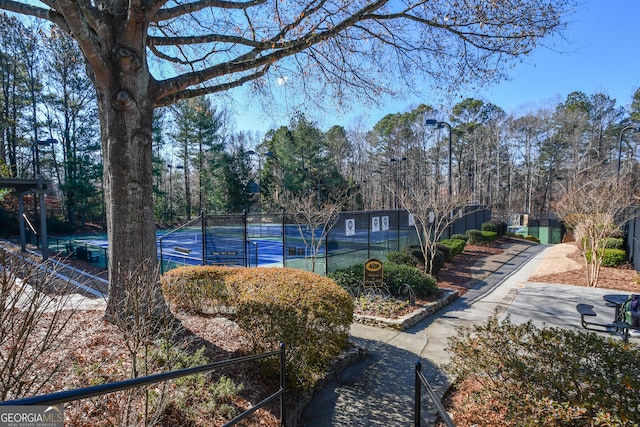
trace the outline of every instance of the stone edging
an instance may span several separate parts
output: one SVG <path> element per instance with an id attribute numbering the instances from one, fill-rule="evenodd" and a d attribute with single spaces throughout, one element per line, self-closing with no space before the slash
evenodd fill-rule
<path id="1" fill-rule="evenodd" d="M 421 307 L 415 310 L 411 313 L 407 314 L 396 319 L 391 319 L 382 317 L 354 314 L 354 322 L 372 326 L 379 327 L 401 331 L 408 329 L 445 306 L 449 304 L 459 296 L 458 291 L 447 289 L 442 289 L 443 295 L 437 300 Z"/>

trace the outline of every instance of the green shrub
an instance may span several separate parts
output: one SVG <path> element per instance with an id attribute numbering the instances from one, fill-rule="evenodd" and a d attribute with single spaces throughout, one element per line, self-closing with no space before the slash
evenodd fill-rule
<path id="1" fill-rule="evenodd" d="M 598 252 L 601 256 L 602 260 L 602 267 L 615 267 L 624 264 L 627 260 L 626 251 L 621 249 L 610 249 L 599 249 Z M 588 250 L 586 254 L 587 260 L 590 263 L 592 259 L 592 251 Z"/>
<path id="2" fill-rule="evenodd" d="M 431 270 L 431 274 L 435 276 L 442 268 L 445 264 L 445 256 L 441 251 L 437 250 L 435 256 L 433 260 L 433 265 L 430 269 L 431 259 L 428 253 L 428 261 L 426 262 L 427 268 L 427 272 L 429 269 Z M 403 251 L 410 254 L 414 258 L 418 260 L 416 266 L 422 270 L 425 265 L 425 260 L 424 255 L 420 246 L 418 245 L 412 245 L 403 247 Z"/>
<path id="3" fill-rule="evenodd" d="M 201 313 L 207 308 L 212 309 L 229 305 L 227 288 L 225 282 L 225 277 L 238 271 L 239 267 L 201 266 L 185 266 L 173 269 L 163 274 L 160 280 L 166 300 L 180 310 Z"/>
<path id="4" fill-rule="evenodd" d="M 384 282 L 392 295 L 396 297 L 404 284 L 409 285 L 414 293 L 419 296 L 427 296 L 434 295 L 439 291 L 436 283 L 434 279 L 423 271 L 423 266 L 418 267 L 386 261 L 383 265 Z M 343 288 L 348 290 L 354 296 L 359 295 L 363 283 L 364 269 L 363 263 L 337 270 L 329 274 L 329 278 L 333 280 Z"/>
<path id="5" fill-rule="evenodd" d="M 440 244 L 445 246 L 449 248 L 449 256 L 446 261 L 451 262 L 458 254 L 462 253 L 466 244 L 465 240 L 451 239 L 445 239 L 440 242 Z"/>
<path id="6" fill-rule="evenodd" d="M 498 236 L 497 232 L 493 231 L 482 231 L 475 229 L 467 230 L 466 234 L 468 238 L 467 243 L 474 245 L 488 245 L 495 241 Z"/>
<path id="7" fill-rule="evenodd" d="M 483 236 L 481 231 L 476 229 L 470 229 L 465 232 L 467 239 L 467 243 L 473 245 L 480 245 L 484 244 L 484 241 Z"/>
<path id="8" fill-rule="evenodd" d="M 604 247 L 608 249 L 617 249 L 624 250 L 624 238 L 610 237 L 604 239 L 604 241 L 600 242 L 599 246 Z"/>
<path id="9" fill-rule="evenodd" d="M 438 242 L 436 245 L 436 250 L 441 253 L 442 253 L 445 262 L 449 262 L 453 257 L 452 253 L 451 255 L 451 250 L 449 246 L 442 244 L 442 242 Z"/>
<path id="10" fill-rule="evenodd" d="M 486 222 L 481 225 L 481 231 L 485 231 L 498 232 L 498 227 L 496 223 L 490 222 Z"/>
<path id="11" fill-rule="evenodd" d="M 408 285 L 414 292 L 418 296 L 429 296 L 434 295 L 439 291 L 435 280 L 418 268 L 400 264 L 390 263 L 384 263 L 384 282 L 393 296 L 398 295 L 404 284 Z"/>
<path id="12" fill-rule="evenodd" d="M 481 231 L 491 231 L 496 232 L 499 237 L 507 234 L 508 230 L 508 226 L 506 223 L 499 221 L 491 221 L 483 223 L 481 227 Z"/>
<path id="13" fill-rule="evenodd" d="M 386 258 L 387 262 L 406 265 L 415 266 L 419 265 L 419 260 L 414 257 L 414 256 L 407 252 L 401 251 L 394 251 L 388 253 Z"/>
<path id="14" fill-rule="evenodd" d="M 450 239 L 453 240 L 462 240 L 466 243 L 468 239 L 468 238 L 465 234 L 461 234 L 458 233 L 451 235 Z"/>
<path id="15" fill-rule="evenodd" d="M 463 380 L 477 381 L 484 386 L 468 398 L 476 402 L 486 402 L 488 412 L 505 412 L 508 420 L 517 420 L 517 425 L 528 426 L 637 426 L 640 414 L 640 347 L 589 332 L 547 327 L 537 328 L 530 322 L 520 325 L 512 325 L 508 319 L 501 323 L 493 316 L 486 324 L 463 329 L 449 339 L 449 350 L 454 354 L 447 370 L 457 378 L 456 384 L 461 386 Z"/>
<path id="16" fill-rule="evenodd" d="M 523 237 L 525 238 L 523 239 L 537 243 L 541 243 L 540 242 L 539 238 L 536 237 L 531 235 L 528 235 Z"/>
<path id="17" fill-rule="evenodd" d="M 353 315 L 353 302 L 351 296 L 331 279 L 310 272 L 285 268 L 253 268 L 251 269 L 239 269 L 236 274 L 227 277 L 227 284 L 234 297 L 238 325 L 246 331 L 249 343 L 254 352 L 274 351 L 282 341 L 286 343 L 286 355 L 287 379 L 295 390 L 308 390 L 320 378 L 324 375 L 328 365 L 346 346 Z M 277 359 L 268 363 L 278 363 Z"/>
<path id="18" fill-rule="evenodd" d="M 336 282 L 340 286 L 352 295 L 354 296 L 358 295 L 363 286 L 364 280 L 364 264 L 356 264 L 348 267 L 341 268 L 333 272 L 329 273 L 328 277 Z"/>
<path id="19" fill-rule="evenodd" d="M 489 231 L 481 231 L 482 236 L 485 244 L 490 244 L 494 242 L 497 238 L 498 237 L 498 233 L 497 232 Z"/>

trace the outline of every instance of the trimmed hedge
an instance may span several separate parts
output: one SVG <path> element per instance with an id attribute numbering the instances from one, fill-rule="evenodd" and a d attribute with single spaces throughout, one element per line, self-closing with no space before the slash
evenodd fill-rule
<path id="1" fill-rule="evenodd" d="M 489 231 L 496 232 L 498 236 L 503 236 L 507 233 L 508 229 L 508 225 L 506 223 L 499 221 L 491 221 L 481 224 L 481 231 Z"/>
<path id="2" fill-rule="evenodd" d="M 466 243 L 468 239 L 468 238 L 465 234 L 461 234 L 458 233 L 451 235 L 450 239 L 455 240 L 462 240 Z"/>
<path id="3" fill-rule="evenodd" d="M 439 244 L 444 246 L 449 249 L 449 255 L 446 260 L 447 262 L 451 262 L 458 254 L 462 253 L 467 242 L 463 240 L 453 239 L 446 239 L 439 242 Z"/>
<path id="4" fill-rule="evenodd" d="M 492 222 L 486 222 L 481 225 L 481 231 L 485 231 L 498 232 L 498 228 L 496 224 Z"/>
<path id="5" fill-rule="evenodd" d="M 162 275 L 160 280 L 164 294 L 168 302 L 180 310 L 189 312 L 202 313 L 207 309 L 213 309 L 217 307 L 229 305 L 229 295 L 225 281 L 226 277 L 237 272 L 241 267 L 197 266 L 184 266 L 170 270 Z"/>
<path id="6" fill-rule="evenodd" d="M 602 257 L 602 267 L 615 267 L 624 264 L 627 260 L 626 251 L 621 249 L 599 249 L 598 252 Z M 591 262 L 592 256 L 592 251 L 587 251 L 586 257 L 588 262 Z"/>
<path id="7" fill-rule="evenodd" d="M 246 331 L 252 350 L 256 352 L 273 351 L 282 342 L 287 343 L 286 354 L 287 377 L 292 387 L 298 390 L 306 390 L 313 386 L 325 373 L 328 365 L 346 346 L 353 317 L 353 302 L 351 296 L 331 279 L 310 272 L 285 268 L 254 268 L 243 269 L 227 277 L 227 284 L 234 297 L 238 325 Z M 266 362 L 277 364 L 277 359 Z"/>
<path id="8" fill-rule="evenodd" d="M 205 308 L 234 307 L 236 321 L 245 332 L 253 351 L 262 352 L 275 350 L 281 342 L 286 342 L 287 368 L 287 378 L 291 386 L 297 390 L 306 390 L 324 375 L 329 362 L 339 355 L 346 346 L 349 330 L 353 317 L 353 301 L 349 294 L 329 278 L 305 271 L 279 268 L 253 268 L 206 266 L 192 266 L 173 269 L 163 275 L 161 281 L 166 298 L 178 308 L 189 311 L 203 312 Z M 277 371 L 278 367 L 269 365 L 269 370 Z M 276 359 L 265 363 L 278 363 Z"/>
<path id="9" fill-rule="evenodd" d="M 467 243 L 474 245 L 486 245 L 490 244 L 496 240 L 498 236 L 497 232 L 491 231 L 483 231 L 475 229 L 471 229 L 466 231 L 467 239 L 468 237 Z"/>

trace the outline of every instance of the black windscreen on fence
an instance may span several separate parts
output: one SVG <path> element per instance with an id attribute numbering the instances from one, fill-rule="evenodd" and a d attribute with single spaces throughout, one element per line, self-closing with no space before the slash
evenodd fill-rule
<path id="1" fill-rule="evenodd" d="M 330 225 L 328 233 L 321 225 L 315 227 L 299 216 L 284 212 L 280 214 L 241 214 L 203 215 L 201 224 L 192 223 L 187 227 L 167 233 L 159 239 L 159 249 L 163 264 L 170 268 L 182 264 L 197 264 L 253 267 L 257 266 L 288 267 L 322 273 L 327 273 L 374 258 L 384 260 L 389 252 L 398 251 L 407 246 L 420 244 L 410 215 L 406 210 L 387 210 L 383 211 L 340 212 Z M 462 233 L 471 228 L 480 229 L 482 223 L 490 220 L 490 211 L 476 206 L 460 210 L 454 223 L 443 237 L 448 237 L 452 233 Z"/>
<path id="2" fill-rule="evenodd" d="M 204 215 L 203 220 L 203 264 L 210 265 L 239 266 L 247 266 L 251 251 L 248 250 L 247 237 L 246 216 L 242 214 L 229 214 L 225 215 Z"/>

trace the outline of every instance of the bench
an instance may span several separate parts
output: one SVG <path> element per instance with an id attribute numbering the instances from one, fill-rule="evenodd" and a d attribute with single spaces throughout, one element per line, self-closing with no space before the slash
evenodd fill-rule
<path id="1" fill-rule="evenodd" d="M 581 317 L 581 322 L 583 327 L 587 329 L 588 329 L 588 325 L 592 325 L 595 323 L 588 322 L 585 320 L 585 316 L 594 317 L 597 315 L 593 308 L 593 306 L 591 305 L 580 303 L 581 304 L 577 304 L 576 309 L 580 315 Z"/>
<path id="2" fill-rule="evenodd" d="M 94 253 L 91 251 L 87 250 L 87 248 L 79 246 L 76 250 L 76 256 L 78 260 L 81 260 L 89 262 L 97 262 L 99 258 L 99 255 Z"/>

